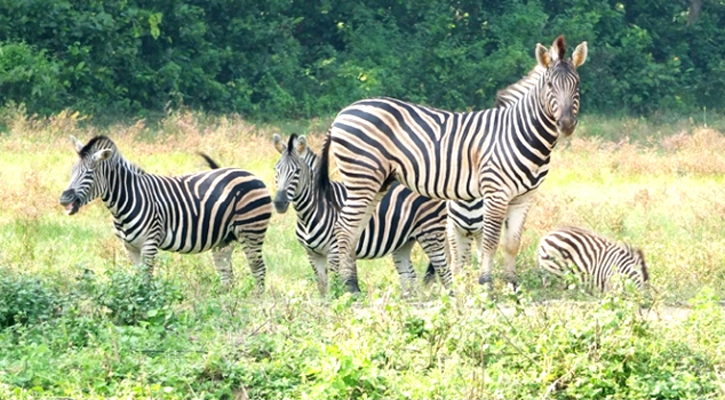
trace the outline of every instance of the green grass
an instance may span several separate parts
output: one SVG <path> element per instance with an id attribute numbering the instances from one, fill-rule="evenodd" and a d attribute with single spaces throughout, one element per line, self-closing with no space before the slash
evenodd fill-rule
<path id="1" fill-rule="evenodd" d="M 178 174 L 207 168 L 195 152 L 205 151 L 223 165 L 239 166 L 255 173 L 274 191 L 272 132 L 309 132 L 311 147 L 319 149 L 326 127 L 319 121 L 259 128 L 236 118 L 215 118 L 179 112 L 168 116 L 150 129 L 142 124 L 91 128 L 69 114 L 42 121 L 19 117 L 3 122 L 9 132 L 0 138 L 0 242 L 0 322 L 8 315 L 16 319 L 0 325 L 0 398 L 246 399 L 251 398 L 725 398 L 725 313 L 719 304 L 725 285 L 725 202 L 721 194 L 725 167 L 721 159 L 725 138 L 718 132 L 680 121 L 678 130 L 661 135 L 653 142 L 598 136 L 598 129 L 640 139 L 656 127 L 643 120 L 631 125 L 593 117 L 584 120 L 578 132 L 555 151 L 550 172 L 529 213 L 517 266 L 523 290 L 512 296 L 498 278 L 493 294 L 484 293 L 475 282 L 476 271 L 457 277 L 455 298 L 434 285 L 407 299 L 401 298 L 397 275 L 390 259 L 358 262 L 364 295 L 355 302 L 337 283 L 326 297 L 320 297 L 304 252 L 294 237 L 294 212 L 273 217 L 263 252 L 269 275 L 265 294 L 253 294 L 253 280 L 240 250 L 233 257 L 237 282 L 231 290 L 221 287 L 209 255 L 159 254 L 155 278 L 149 283 L 127 259 L 120 241 L 112 234 L 110 213 L 97 201 L 69 218 L 57 203 L 76 157 L 66 136 L 73 134 L 83 141 L 98 133 L 110 134 L 126 157 L 153 173 Z M 534 259 L 538 238 L 562 223 L 580 225 L 643 248 L 656 292 L 640 308 L 638 294 L 624 289 L 599 298 L 566 289 L 567 281 L 544 289 Z M 421 277 L 426 263 L 418 247 L 412 257 Z"/>

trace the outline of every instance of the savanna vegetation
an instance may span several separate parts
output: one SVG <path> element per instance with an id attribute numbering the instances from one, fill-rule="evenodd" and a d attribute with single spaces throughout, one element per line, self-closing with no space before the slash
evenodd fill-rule
<path id="1" fill-rule="evenodd" d="M 70 133 L 84 140 L 101 133 L 112 136 L 125 156 L 152 173 L 177 174 L 207 168 L 195 151 L 210 153 L 221 165 L 239 166 L 254 172 L 274 190 L 274 165 L 277 155 L 270 138 L 274 132 L 291 133 L 301 127 L 251 124 L 235 116 L 216 117 L 189 111 L 170 112 L 153 127 L 142 121 L 99 128 L 84 124 L 83 115 L 66 112 L 46 118 L 30 117 L 21 109 L 6 109 L 1 119 L 8 131 L 0 137 L 0 241 L 0 398 L 142 399 L 353 398 L 620 398 L 725 398 L 725 312 L 719 303 L 725 286 L 725 201 L 722 196 L 725 139 L 719 130 L 688 121 L 659 125 L 641 119 L 584 117 L 573 138 L 561 142 L 553 157 L 551 171 L 534 204 L 527 223 L 518 265 L 522 288 L 512 295 L 499 279 L 492 294 L 480 290 L 474 273 L 457 277 L 455 298 L 435 284 L 410 298 L 401 298 L 397 275 L 390 259 L 360 262 L 360 280 L 365 295 L 355 300 L 334 284 L 330 294 L 321 298 L 302 248 L 294 241 L 294 214 L 274 215 L 263 253 L 269 270 L 266 293 L 253 295 L 253 281 L 241 251 L 234 254 L 237 283 L 230 289 L 221 286 L 209 253 L 194 256 L 160 253 L 154 279 L 149 281 L 127 258 L 119 240 L 113 235 L 109 212 L 97 201 L 69 218 L 57 202 L 76 156 L 67 138 Z M 538 238 L 554 226 L 566 223 L 581 225 L 643 248 L 655 290 L 643 297 L 626 286 L 602 297 L 584 294 L 570 280 L 561 279 L 544 289 L 533 257 Z M 313 148 L 318 149 L 329 121 L 314 120 L 304 127 Z M 417 246 L 413 260 L 421 278 L 426 263 Z"/>
<path id="2" fill-rule="evenodd" d="M 725 398 L 725 230 L 723 106 L 725 95 L 725 4 L 722 0 L 630 1 L 591 0 L 403 1 L 40 0 L 0 0 L 0 389 L 0 399 L 188 399 L 328 398 L 333 399 L 625 398 L 644 399 Z M 454 297 L 435 283 L 404 299 L 390 258 L 359 263 L 362 297 L 354 299 L 334 281 L 329 294 L 320 297 L 307 258 L 294 237 L 295 214 L 274 215 L 264 249 L 268 280 L 265 293 L 257 295 L 242 252 L 234 252 L 236 283 L 230 289 L 221 285 L 208 253 L 189 256 L 161 252 L 153 280 L 131 263 L 113 232 L 109 212 L 97 201 L 70 218 L 57 203 L 76 157 L 67 137 L 71 134 L 84 141 L 97 134 L 108 134 L 127 158 L 153 173 L 174 175 L 208 168 L 195 151 L 204 151 L 223 165 L 248 169 L 274 188 L 272 133 L 304 133 L 317 150 L 334 113 L 352 101 L 382 94 L 455 111 L 491 107 L 496 91 L 515 81 L 533 66 L 535 43 L 549 44 L 560 33 L 572 44 L 588 40 L 590 53 L 581 73 L 582 118 L 574 136 L 558 144 L 549 173 L 530 212 L 518 261 L 521 290 L 513 294 L 497 279 L 493 292 L 485 293 L 476 282 L 476 263 L 456 279 Z M 602 297 L 584 293 L 572 279 L 563 278 L 544 288 L 534 257 L 538 239 L 554 226 L 573 223 L 644 249 L 653 289 L 643 295 L 625 284 Z M 421 278 L 427 261 L 417 247 L 413 259 Z"/>

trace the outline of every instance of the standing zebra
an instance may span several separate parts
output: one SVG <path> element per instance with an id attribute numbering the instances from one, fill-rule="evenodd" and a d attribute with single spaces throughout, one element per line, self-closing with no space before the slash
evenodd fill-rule
<path id="1" fill-rule="evenodd" d="M 331 252 L 330 262 L 333 269 L 338 266 L 349 291 L 358 293 L 357 273 L 352 257 L 352 246 L 370 217 L 375 206 L 396 180 L 415 192 L 430 198 L 453 200 L 483 199 L 482 272 L 478 282 L 490 285 L 493 257 L 503 229 L 504 274 L 507 281 L 516 284 L 515 261 L 523 225 L 533 195 L 547 174 L 550 155 L 560 135 L 570 136 L 576 127 L 579 104 L 579 77 L 576 69 L 586 61 L 587 42 L 578 45 L 570 59 L 564 59 L 566 48 L 561 35 L 554 41 L 550 51 L 538 43 L 536 50 L 537 63 L 546 69 L 536 84 L 511 106 L 475 112 L 456 113 L 434 109 L 389 98 L 376 98 L 359 101 L 342 110 L 334 120 L 325 144 L 317 178 L 321 194 L 330 196 L 328 152 L 332 152 L 348 193 L 336 229 L 337 251 Z"/>
<path id="2" fill-rule="evenodd" d="M 263 182 L 248 172 L 232 168 L 221 168 L 189 175 L 169 177 L 148 174 L 122 156 L 113 142 L 105 136 L 96 136 L 84 145 L 75 138 L 71 139 L 80 158 L 73 167 L 70 184 L 60 197 L 60 204 L 64 206 L 68 215 L 73 215 L 84 205 L 99 196 L 114 217 L 114 232 L 123 242 L 129 256 L 134 263 L 147 265 L 149 274 L 153 274 L 153 263 L 159 249 L 182 253 L 200 253 L 211 249 L 214 263 L 221 276 L 222 283 L 227 284 L 233 281 L 231 258 L 233 249 L 229 244 L 234 240 L 240 241 L 255 279 L 258 290 L 263 290 L 266 270 L 262 255 L 262 245 L 272 212 L 271 199 Z"/>
<path id="3" fill-rule="evenodd" d="M 479 198 L 470 201 L 458 200 L 451 200 L 447 202 L 448 217 L 447 222 L 447 234 L 451 264 L 451 271 L 456 275 L 470 260 L 472 240 L 476 239 L 480 246 L 483 233 L 483 200 Z M 532 88 L 539 80 L 546 68 L 537 65 L 527 76 L 497 93 L 495 107 L 501 108 L 512 106 Z M 479 261 L 483 258 L 479 249 Z"/>
<path id="4" fill-rule="evenodd" d="M 625 244 L 615 242 L 599 235 L 581 228 L 568 226 L 556 229 L 545 235 L 540 241 L 538 249 L 538 267 L 560 276 L 568 271 L 573 272 L 588 289 L 596 287 L 605 292 L 609 287 L 609 282 L 614 273 L 620 273 L 634 281 L 638 288 L 642 289 L 649 279 L 649 275 L 642 251 Z"/>
<path id="5" fill-rule="evenodd" d="M 404 294 L 415 287 L 416 275 L 409 257 L 415 241 L 419 242 L 430 261 L 426 278 L 431 279 L 434 269 L 446 287 L 450 287 L 451 276 L 446 263 L 445 232 L 446 211 L 445 202 L 424 198 L 399 185 L 394 185 L 380 203 L 357 244 L 355 254 L 357 259 L 373 259 L 392 254 Z M 319 201 L 315 193 L 313 170 L 317 155 L 309 149 L 305 137 L 292 134 L 286 146 L 279 135 L 275 134 L 273 140 L 276 149 L 282 155 L 274 167 L 278 190 L 273 202 L 278 213 L 285 213 L 291 201 L 297 215 L 296 236 L 306 251 L 316 276 L 320 294 L 327 291 L 327 258 L 333 239 L 333 229 L 339 214 L 337 205 L 344 201 L 346 195 L 345 186 L 336 182 L 331 182 L 335 202 Z"/>

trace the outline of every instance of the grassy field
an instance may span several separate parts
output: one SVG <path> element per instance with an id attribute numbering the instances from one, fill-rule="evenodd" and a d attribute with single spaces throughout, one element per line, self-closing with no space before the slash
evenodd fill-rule
<path id="1" fill-rule="evenodd" d="M 77 115 L 62 114 L 44 121 L 5 111 L 0 117 L 7 131 L 0 136 L 0 333 L 0 399 L 59 398 L 183 399 L 325 398 L 336 399 L 383 398 L 552 398 L 725 398 L 725 314 L 719 302 L 725 292 L 725 198 L 723 194 L 725 139 L 719 130 L 681 120 L 659 124 L 637 119 L 584 118 L 576 133 L 554 151 L 550 172 L 530 212 L 517 265 L 522 287 L 518 294 L 507 293 L 499 278 L 493 294 L 485 293 L 474 282 L 476 273 L 458 276 L 454 298 L 434 286 L 403 300 L 391 258 L 359 263 L 363 297 L 355 301 L 336 285 L 328 297 L 320 297 L 303 250 L 294 237 L 295 214 L 274 215 L 263 251 L 269 274 L 265 294 L 254 295 L 252 278 L 240 250 L 233 257 L 237 282 L 231 290 L 221 287 L 209 255 L 159 254 L 155 278 L 148 283 L 126 257 L 121 242 L 113 234 L 110 214 L 98 200 L 69 218 L 57 203 L 76 157 L 68 138 L 71 133 L 84 142 L 96 134 L 109 134 L 126 157 L 153 174 L 179 174 L 207 168 L 195 151 L 207 152 L 223 166 L 237 166 L 255 173 L 275 191 L 273 166 L 278 156 L 270 140 L 275 131 L 308 133 L 312 148 L 319 149 L 328 121 L 313 121 L 301 126 L 255 126 L 237 118 L 202 116 L 184 112 L 171 114 L 150 128 L 142 121 L 96 129 Z M 538 238 L 562 223 L 580 225 L 644 249 L 654 289 L 641 309 L 638 294 L 625 290 L 597 298 L 567 287 L 566 281 L 545 290 L 533 260 Z M 413 259 L 421 277 L 426 261 L 417 247 Z"/>

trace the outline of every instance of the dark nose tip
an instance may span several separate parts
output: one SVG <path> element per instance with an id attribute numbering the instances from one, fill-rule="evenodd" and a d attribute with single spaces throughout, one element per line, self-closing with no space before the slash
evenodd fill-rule
<path id="1" fill-rule="evenodd" d="M 286 212 L 287 209 L 289 205 L 289 202 L 287 198 L 286 194 L 283 190 L 279 190 L 281 191 L 278 191 L 273 201 L 273 204 L 277 212 L 281 214 Z"/>
<path id="2" fill-rule="evenodd" d="M 557 122 L 557 126 L 560 132 L 568 136 L 572 134 L 577 124 L 577 119 L 572 116 L 562 116 Z"/>
<path id="3" fill-rule="evenodd" d="M 64 191 L 61 195 L 60 200 L 60 204 L 62 205 L 66 205 L 72 203 L 75 198 L 75 192 L 73 189 L 69 189 Z"/>

